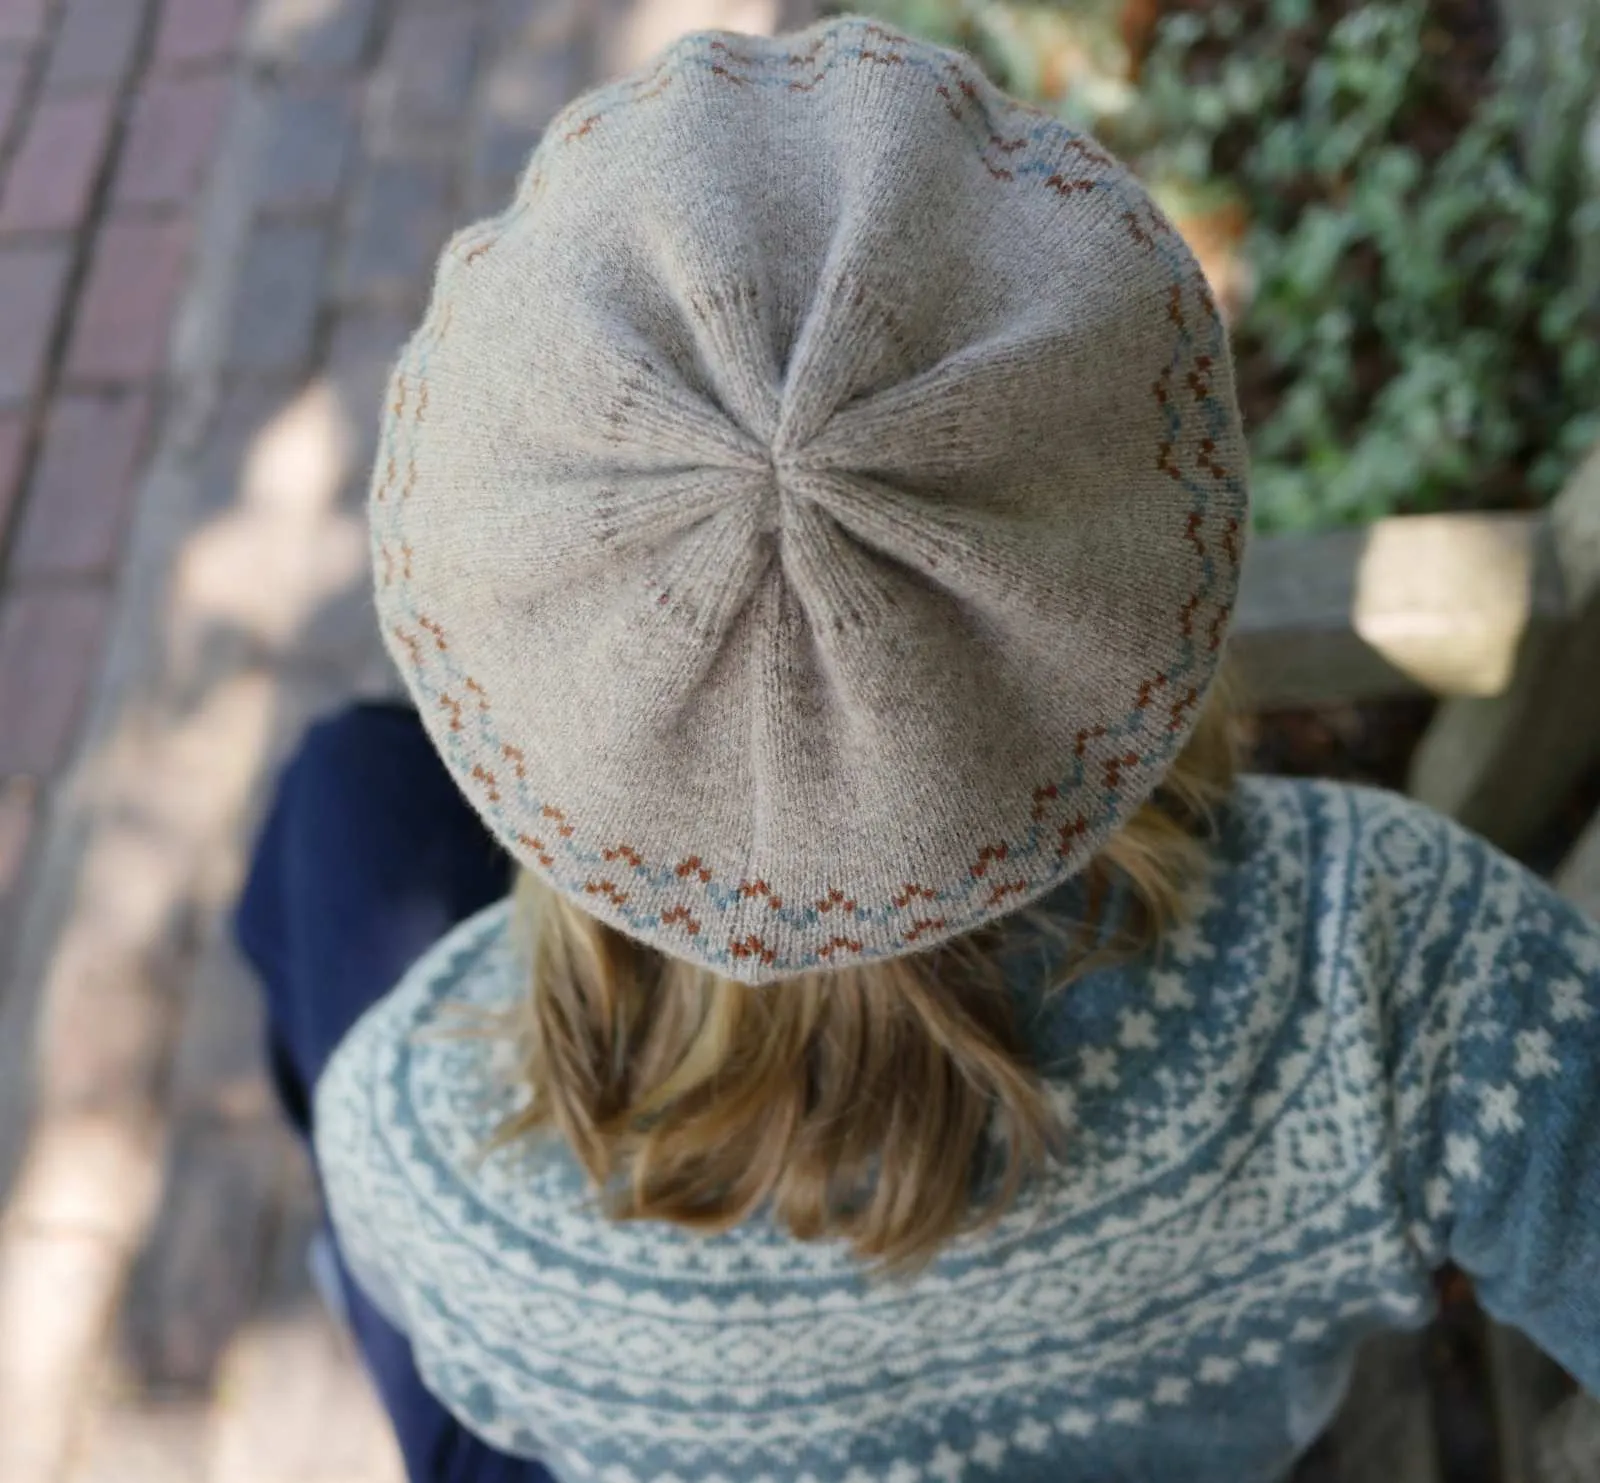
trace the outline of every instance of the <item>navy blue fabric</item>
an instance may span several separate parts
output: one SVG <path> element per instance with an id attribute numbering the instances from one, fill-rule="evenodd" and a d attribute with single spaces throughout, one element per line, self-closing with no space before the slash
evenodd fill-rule
<path id="1" fill-rule="evenodd" d="M 454 785 L 409 706 L 363 703 L 313 727 L 283 774 L 256 850 L 235 923 L 238 942 L 260 977 L 267 1004 L 269 1062 L 286 1113 L 302 1136 L 309 1140 L 311 1092 L 335 1047 L 362 1014 L 389 991 L 418 957 L 454 925 L 506 894 L 512 867 Z M 540 1465 L 496 1452 L 458 1423 L 422 1385 L 408 1340 L 382 1317 L 353 1281 L 340 1258 L 340 1270 L 353 1334 L 398 1436 L 410 1483 L 555 1483 Z"/>

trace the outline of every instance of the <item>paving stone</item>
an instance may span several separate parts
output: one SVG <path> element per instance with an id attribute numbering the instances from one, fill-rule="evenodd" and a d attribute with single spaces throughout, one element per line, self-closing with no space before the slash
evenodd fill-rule
<path id="1" fill-rule="evenodd" d="M 87 84 L 116 84 L 127 74 L 134 56 L 150 0 L 67 0 L 53 49 L 46 87 L 55 90 Z"/>
<path id="2" fill-rule="evenodd" d="M 264 1012 L 259 984 L 227 932 L 218 926 L 198 960 L 192 980 L 172 1072 L 169 1105 L 172 1115 L 185 1123 L 238 1126 L 259 1124 L 276 1116 L 275 1095 L 266 1071 Z"/>
<path id="3" fill-rule="evenodd" d="M 40 1483 L 60 1477 L 67 1461 L 82 1388 L 92 1373 L 99 1344 L 114 1310 L 124 1264 L 123 1256 L 110 1242 L 75 1232 L 12 1230 L 0 1236 L 0 1477 L 11 1483 Z"/>
<path id="4" fill-rule="evenodd" d="M 164 0 L 154 51 L 154 61 L 158 69 L 225 60 L 231 55 L 242 33 L 249 0 Z"/>
<path id="5" fill-rule="evenodd" d="M 258 201 L 264 210 L 321 207 L 336 201 L 356 139 L 356 110 L 350 89 L 345 85 L 288 85 L 273 100 L 261 167 Z"/>
<path id="6" fill-rule="evenodd" d="M 338 316 L 329 345 L 327 372 L 335 388 L 352 441 L 351 464 L 358 488 L 357 497 L 364 496 L 367 476 L 375 454 L 383 400 L 389 377 L 400 351 L 418 324 L 416 313 L 386 308 L 356 308 Z"/>
<path id="7" fill-rule="evenodd" d="M 43 101 L 34 111 L 0 193 L 0 233 L 39 232 L 75 229 L 84 219 L 110 143 L 115 97 L 108 88 L 85 94 Z"/>
<path id="8" fill-rule="evenodd" d="M 0 414 L 0 550 L 3 550 L 13 513 L 19 506 L 28 426 L 26 418 L 21 413 Z"/>
<path id="9" fill-rule="evenodd" d="M 552 117 L 580 90 L 581 57 L 571 46 L 542 50 L 531 55 L 516 50 L 500 58 L 492 66 L 484 83 L 472 129 L 472 174 L 474 183 L 489 182 L 508 196 Z"/>
<path id="10" fill-rule="evenodd" d="M 91 1397 L 91 1414 L 74 1454 L 65 1483 L 211 1483 L 212 1419 L 206 1397 L 156 1397 L 140 1393 L 121 1376 L 118 1390 L 109 1395 Z"/>
<path id="11" fill-rule="evenodd" d="M 117 565 L 126 526 L 134 501 L 151 423 L 152 397 L 143 390 L 93 394 L 67 394 L 57 399 L 51 409 L 42 448 L 12 560 L 12 572 L 25 578 L 44 576 L 109 576 Z"/>
<path id="12" fill-rule="evenodd" d="M 169 1162 L 167 1196 L 153 1233 L 132 1273 L 123 1311 L 122 1348 L 141 1388 L 159 1393 L 208 1393 L 213 1389 L 219 1361 L 253 1306 L 270 1239 L 273 1201 L 286 1150 L 287 1134 L 274 1124 L 232 1129 L 180 1126 Z"/>
<path id="13" fill-rule="evenodd" d="M 376 28 L 379 12 L 378 0 L 262 0 L 249 35 L 248 48 L 254 58 L 293 70 L 346 72 L 352 70 L 364 60 Z"/>
<path id="14" fill-rule="evenodd" d="M 231 85 L 226 71 L 214 70 L 205 74 L 153 80 L 142 90 L 134 106 L 119 165 L 115 193 L 116 203 L 127 205 L 183 205 L 193 199 L 202 184 L 225 120 Z"/>
<path id="15" fill-rule="evenodd" d="M 236 382 L 226 388 L 205 432 L 196 467 L 200 509 L 207 518 L 229 511 L 242 500 L 244 466 L 261 432 L 295 399 L 296 388 L 291 381 L 276 383 L 252 379 Z"/>
<path id="16" fill-rule="evenodd" d="M 0 904 L 9 904 L 20 881 L 37 819 L 40 789 L 34 779 L 26 777 L 9 777 L 0 782 Z"/>
<path id="17" fill-rule="evenodd" d="M 450 209 L 450 172 L 448 166 L 424 161 L 381 161 L 374 165 L 356 194 L 340 285 L 341 296 L 350 300 L 377 297 L 417 299 L 425 292 L 438 254 L 451 231 L 453 221 Z"/>
<path id="18" fill-rule="evenodd" d="M 256 228 L 240 278 L 229 355 L 230 367 L 257 372 L 294 372 L 309 362 L 314 344 L 317 318 L 330 251 L 330 232 L 325 226 L 312 223 L 277 223 Z"/>
<path id="19" fill-rule="evenodd" d="M 29 55 L 20 50 L 0 52 L 0 150 L 4 149 L 17 116 L 29 73 Z"/>
<path id="20" fill-rule="evenodd" d="M 249 1326 L 227 1369 L 229 1404 L 217 1418 L 212 1483 L 400 1483 L 404 1477 L 393 1435 L 350 1342 L 325 1313 L 310 1282 L 306 1264 L 307 1244 L 322 1222 L 320 1203 L 307 1161 L 295 1157 L 296 1178 L 275 1243 L 257 1321 Z"/>
<path id="21" fill-rule="evenodd" d="M 35 42 L 43 38 L 48 28 L 49 8 L 48 0 L 0 0 L 0 42 Z"/>
<path id="22" fill-rule="evenodd" d="M 474 80 L 479 22 L 472 8 L 418 9 L 413 6 L 403 11 L 394 22 L 381 64 L 371 84 L 379 106 L 391 109 L 401 117 L 430 123 L 447 122 L 464 116 Z"/>
<path id="23" fill-rule="evenodd" d="M 496 55 L 521 55 L 531 57 L 548 50 L 577 44 L 583 46 L 591 42 L 595 28 L 611 19 L 590 0 L 490 0 L 487 9 L 488 35 Z M 592 58 L 585 56 L 585 76 L 593 72 Z"/>
<path id="24" fill-rule="evenodd" d="M 86 286 L 80 301 L 66 369 L 71 377 L 101 380 L 143 380 L 164 372 L 173 315 L 181 289 L 190 233 L 187 221 L 180 219 L 113 218 L 102 228 Z"/>
<path id="25" fill-rule="evenodd" d="M 70 244 L 60 241 L 48 244 L 0 248 L 0 405 L 28 401 L 42 378 L 46 355 L 56 326 L 70 261 Z"/>
<path id="26" fill-rule="evenodd" d="M 101 587 L 54 585 L 11 592 L 0 604 L 0 773 L 54 774 L 68 759 L 82 707 L 98 665 L 109 606 L 108 593 Z"/>

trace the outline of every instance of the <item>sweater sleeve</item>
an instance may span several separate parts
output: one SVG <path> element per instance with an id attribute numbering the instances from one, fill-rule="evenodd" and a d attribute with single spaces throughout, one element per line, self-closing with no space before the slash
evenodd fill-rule
<path id="1" fill-rule="evenodd" d="M 1412 1240 L 1432 1268 L 1450 1261 L 1471 1276 L 1485 1311 L 1524 1332 L 1592 1393 L 1600 1393 L 1600 928 L 1536 877 L 1467 832 L 1434 816 L 1418 820 L 1418 853 L 1430 859 L 1428 901 L 1414 921 L 1409 950 L 1399 956 L 1389 1005 L 1392 1090 L 1402 1192 Z"/>

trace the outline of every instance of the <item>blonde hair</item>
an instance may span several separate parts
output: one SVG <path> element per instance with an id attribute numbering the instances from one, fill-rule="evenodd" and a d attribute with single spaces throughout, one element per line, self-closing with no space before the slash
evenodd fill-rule
<path id="1" fill-rule="evenodd" d="M 796 1239 L 841 1238 L 862 1258 L 898 1271 L 922 1265 L 953 1237 L 998 1219 L 1061 1143 L 1049 1100 L 1018 1031 L 997 955 L 1010 918 L 920 954 L 801 975 L 756 989 L 634 943 L 525 872 L 517 885 L 517 919 L 530 966 L 530 990 L 512 1017 L 530 1100 L 501 1130 L 496 1145 L 539 1130 L 561 1135 L 618 1219 L 655 1219 L 706 1232 L 729 1229 L 765 1206 Z M 1051 987 L 1148 948 L 1181 917 L 1186 891 L 1205 866 L 1204 830 L 1233 780 L 1230 717 L 1215 689 L 1196 730 L 1154 797 L 1104 846 L 1086 872 L 1087 919 L 1067 926 L 1034 909 L 1017 915 L 1069 940 L 1066 967 Z M 1120 878 L 1129 905 L 1114 933 L 1101 931 L 1109 888 Z"/>

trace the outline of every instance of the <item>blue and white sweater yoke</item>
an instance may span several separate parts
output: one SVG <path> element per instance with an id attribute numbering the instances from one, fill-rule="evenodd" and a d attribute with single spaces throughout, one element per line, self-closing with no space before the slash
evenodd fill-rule
<path id="1" fill-rule="evenodd" d="M 1433 1311 L 1432 1273 L 1449 1261 L 1468 1271 L 1487 1310 L 1525 1330 L 1592 1390 L 1600 1389 L 1600 929 L 1483 842 L 1403 798 L 1341 786 L 1248 778 L 1224 812 L 1210 876 L 1192 918 L 1154 954 L 1042 996 L 1053 948 L 1018 953 L 1015 985 L 1034 1051 L 1071 1136 L 1065 1160 L 992 1230 L 956 1244 L 913 1281 L 869 1278 L 838 1243 L 797 1243 L 763 1219 L 710 1239 L 655 1223 L 613 1224 L 597 1211 L 571 1156 L 548 1140 L 482 1155 L 518 1095 L 492 1042 L 453 1035 L 453 1005 L 501 1008 L 524 990 L 502 903 L 445 938 L 345 1039 L 317 1090 L 317 1147 L 335 1226 L 358 1280 L 412 1341 L 426 1383 L 470 1428 L 504 1451 L 536 1457 L 573 1483 L 1036 1483 L 1112 1479 L 1236 1483 L 1281 1479 L 1338 1407 L 1356 1343 L 1376 1329 L 1422 1325 Z"/>

